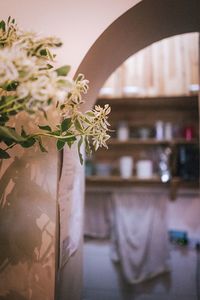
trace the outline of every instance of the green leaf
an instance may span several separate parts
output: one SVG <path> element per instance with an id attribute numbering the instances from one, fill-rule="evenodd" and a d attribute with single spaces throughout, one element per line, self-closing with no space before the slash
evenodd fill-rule
<path id="1" fill-rule="evenodd" d="M 17 97 L 15 96 L 2 96 L 0 99 L 0 103 L 1 105 L 5 104 L 10 101 L 15 99 Z"/>
<path id="2" fill-rule="evenodd" d="M 40 55 L 43 56 L 47 56 L 48 53 L 46 49 L 42 49 L 41 51 L 40 49 Z"/>
<path id="3" fill-rule="evenodd" d="M 62 132 L 66 131 L 71 127 L 72 123 L 71 118 L 67 118 L 63 120 L 61 124 L 61 130 Z"/>
<path id="4" fill-rule="evenodd" d="M 63 110 L 65 107 L 65 105 L 63 104 L 60 105 L 60 110 Z"/>
<path id="5" fill-rule="evenodd" d="M 91 125 L 91 123 L 90 119 L 89 119 L 86 117 L 84 117 L 84 121 L 88 124 Z"/>
<path id="6" fill-rule="evenodd" d="M 9 117 L 10 116 L 13 116 L 19 113 L 19 111 L 23 110 L 21 109 L 23 108 L 16 110 L 15 110 L 8 112 Z"/>
<path id="7" fill-rule="evenodd" d="M 4 126 L 0 126 L 0 137 L 2 140 L 6 139 L 10 139 L 16 142 L 22 142 L 26 140 L 26 139 L 17 133 L 14 128 Z"/>
<path id="8" fill-rule="evenodd" d="M 67 145 L 68 143 L 69 148 L 71 148 L 72 144 L 76 141 L 76 137 L 74 135 L 73 137 L 66 139 Z"/>
<path id="9" fill-rule="evenodd" d="M 16 81 L 12 81 L 8 83 L 6 87 L 6 90 L 9 91 L 15 91 L 17 87 L 19 84 L 20 83 Z M 15 98 L 14 96 L 13 98 Z"/>
<path id="10" fill-rule="evenodd" d="M 68 65 L 64 65 L 66 66 L 63 66 L 55 70 L 56 71 L 58 76 L 67 76 L 70 70 L 70 66 Z"/>
<path id="11" fill-rule="evenodd" d="M 89 139 L 86 135 L 85 140 L 85 146 L 86 154 L 90 156 L 91 154 L 91 149 L 89 141 Z"/>
<path id="12" fill-rule="evenodd" d="M 87 111 L 85 114 L 91 117 L 94 117 L 95 116 L 94 112 L 90 111 Z"/>
<path id="13" fill-rule="evenodd" d="M 5 150 L 1 149 L 0 150 L 0 159 L 6 159 L 10 158 L 10 156 Z"/>
<path id="14" fill-rule="evenodd" d="M 81 124 L 79 120 L 77 118 L 74 123 L 75 127 L 78 131 L 82 133 L 83 129 Z"/>
<path id="15" fill-rule="evenodd" d="M 53 68 L 54 67 L 50 64 L 46 64 L 46 66 L 42 68 L 39 68 L 39 70 L 48 70 Z"/>
<path id="16" fill-rule="evenodd" d="M 50 69 L 54 68 L 53 67 L 51 64 L 47 64 L 47 68 Z"/>
<path id="17" fill-rule="evenodd" d="M 21 136 L 25 138 L 26 136 L 27 138 L 27 135 L 22 125 L 21 130 Z"/>
<path id="18" fill-rule="evenodd" d="M 31 137 L 32 138 L 29 138 L 25 141 L 24 142 L 20 142 L 20 145 L 24 148 L 28 148 L 34 145 L 36 141 L 35 138 Z"/>
<path id="19" fill-rule="evenodd" d="M 5 125 L 5 123 L 9 121 L 9 119 L 7 115 L 6 114 L 2 114 L 4 115 L 0 116 L 0 125 Z"/>
<path id="20" fill-rule="evenodd" d="M 6 25 L 4 21 L 2 20 L 0 23 L 0 30 L 1 28 L 4 32 L 5 31 Z"/>
<path id="21" fill-rule="evenodd" d="M 50 105 L 52 104 L 52 99 L 48 99 L 47 104 Z"/>
<path id="22" fill-rule="evenodd" d="M 4 138 L 3 141 L 7 146 L 9 146 L 13 144 L 14 143 L 13 140 Z"/>
<path id="23" fill-rule="evenodd" d="M 41 152 L 44 152 L 48 153 L 48 152 L 43 145 L 42 142 L 41 138 L 38 138 L 38 142 Z"/>
<path id="24" fill-rule="evenodd" d="M 50 126 L 48 125 L 38 125 L 39 128 L 46 131 L 51 132 L 52 132 L 52 130 Z"/>
<path id="25" fill-rule="evenodd" d="M 57 143 L 57 150 L 59 151 L 63 149 L 65 145 L 65 141 L 61 140 L 58 140 Z"/>
<path id="26" fill-rule="evenodd" d="M 82 166 L 83 163 L 83 157 L 81 153 L 81 146 L 83 142 L 83 137 L 81 137 L 78 143 L 78 149 L 79 159 Z"/>
<path id="27" fill-rule="evenodd" d="M 56 131 L 51 132 L 51 135 L 56 136 L 60 136 L 61 135 L 61 131 L 60 130 L 56 130 Z"/>

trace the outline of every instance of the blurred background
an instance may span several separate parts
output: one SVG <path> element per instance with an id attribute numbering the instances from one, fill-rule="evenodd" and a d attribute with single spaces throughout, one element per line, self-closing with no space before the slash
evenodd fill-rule
<path id="1" fill-rule="evenodd" d="M 84 244 L 84 272 L 83 299 L 112 299 L 132 299 L 136 300 L 175 299 L 195 300 L 199 299 L 199 261 L 200 226 L 199 217 L 200 208 L 199 189 L 199 111 L 198 104 L 199 82 L 199 56 L 198 33 L 189 33 L 168 38 L 155 43 L 130 57 L 109 77 L 101 89 L 96 103 L 101 105 L 110 103 L 112 110 L 109 120 L 111 127 L 111 138 L 108 144 L 108 151 L 101 150 L 91 157 L 87 158 L 85 169 L 86 177 Z"/>

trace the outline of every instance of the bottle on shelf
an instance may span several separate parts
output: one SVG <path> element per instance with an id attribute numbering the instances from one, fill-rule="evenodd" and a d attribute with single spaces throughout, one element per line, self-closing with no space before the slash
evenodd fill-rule
<path id="1" fill-rule="evenodd" d="M 155 125 L 155 136 L 157 140 L 163 140 L 164 138 L 164 125 L 163 121 L 158 120 Z"/>
<path id="2" fill-rule="evenodd" d="M 184 180 L 189 180 L 187 181 L 196 180 L 199 178 L 199 152 L 198 147 L 191 145 L 181 145 L 178 150 L 178 156 L 177 175 Z"/>
<path id="3" fill-rule="evenodd" d="M 106 162 L 99 162 L 95 164 L 95 173 L 97 176 L 101 176 L 106 177 L 110 176 L 112 172 L 112 167 L 110 163 Z"/>
<path id="4" fill-rule="evenodd" d="M 138 131 L 138 135 L 140 139 L 144 140 L 150 138 L 151 134 L 151 129 L 146 126 L 147 127 L 143 126 L 145 127 L 141 127 Z"/>
<path id="5" fill-rule="evenodd" d="M 129 128 L 127 122 L 123 121 L 119 122 L 117 130 L 117 137 L 119 141 L 125 141 L 129 139 Z"/>
<path id="6" fill-rule="evenodd" d="M 172 123 L 170 122 L 166 122 L 164 125 L 164 138 L 167 140 L 172 140 L 173 136 L 173 130 Z"/>
<path id="7" fill-rule="evenodd" d="M 190 125 L 183 128 L 183 137 L 188 141 L 192 140 L 194 137 L 194 127 Z"/>

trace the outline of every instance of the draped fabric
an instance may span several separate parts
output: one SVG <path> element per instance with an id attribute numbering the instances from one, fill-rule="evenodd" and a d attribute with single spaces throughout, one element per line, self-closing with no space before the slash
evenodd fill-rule
<path id="1" fill-rule="evenodd" d="M 111 257 L 113 261 L 120 263 L 123 274 L 128 283 L 137 283 L 141 281 L 152 277 L 158 274 L 169 270 L 169 251 L 167 225 L 167 213 L 166 204 L 168 200 L 167 194 L 153 190 L 139 191 L 132 189 L 125 189 L 122 191 L 117 191 L 112 193 L 106 192 L 89 192 L 86 194 L 85 217 L 85 235 L 97 238 L 106 238 L 111 237 Z"/>
<path id="2" fill-rule="evenodd" d="M 167 197 L 157 193 L 148 193 L 119 192 L 113 194 L 113 214 L 112 239 L 113 243 L 112 252 L 112 257 L 121 263 L 122 271 L 124 276 L 129 283 L 137 283 L 141 281 L 152 277 L 158 274 L 169 270 L 169 265 L 168 261 L 169 257 L 168 234 L 167 233 L 166 205 Z"/>
<path id="3" fill-rule="evenodd" d="M 106 238 L 110 237 L 110 217 L 111 197 L 111 193 L 107 192 L 87 192 L 86 194 L 85 215 L 85 222 L 84 234 L 89 237 L 98 238 Z"/>

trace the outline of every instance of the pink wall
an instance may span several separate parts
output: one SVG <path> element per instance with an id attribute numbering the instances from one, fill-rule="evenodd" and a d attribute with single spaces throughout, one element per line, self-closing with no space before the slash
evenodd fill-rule
<path id="1" fill-rule="evenodd" d="M 60 37 L 64 44 L 59 56 L 58 60 L 63 63 L 67 63 L 71 65 L 73 69 L 72 75 L 73 74 L 89 49 L 102 32 L 118 17 L 141 0 L 108 0 L 87 0 L 83 1 L 75 0 L 56 0 L 58 1 L 40 0 L 29 1 L 23 0 L 8 0 L 0 2 L 0 18 L 6 18 L 10 15 L 16 18 L 22 27 L 50 35 L 54 35 Z"/>

